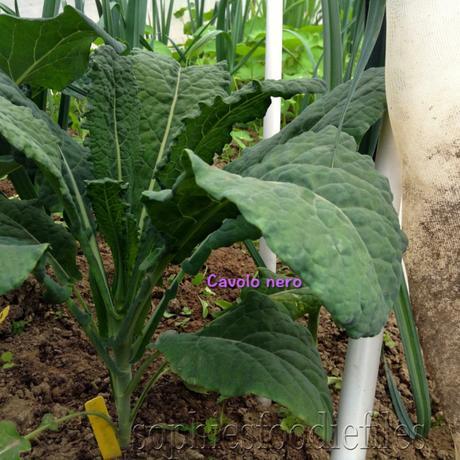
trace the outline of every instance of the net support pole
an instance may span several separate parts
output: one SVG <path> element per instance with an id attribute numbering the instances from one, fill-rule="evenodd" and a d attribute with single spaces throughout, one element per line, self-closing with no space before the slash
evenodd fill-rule
<path id="1" fill-rule="evenodd" d="M 357 339 L 349 339 L 342 385 L 337 423 L 331 460 L 365 460 L 368 448 L 369 433 L 371 425 L 383 338 L 383 329 L 376 337 Z M 401 218 L 401 166 L 390 124 L 387 118 L 384 124 L 377 153 L 376 168 L 389 179 L 394 196 L 393 203 Z"/>
<path id="2" fill-rule="evenodd" d="M 276 80 L 282 78 L 282 45 L 283 23 L 283 0 L 267 0 L 266 5 L 266 45 L 265 68 L 265 79 L 272 79 Z M 281 98 L 272 98 L 271 104 L 264 118 L 263 125 L 263 136 L 265 140 L 276 134 L 280 131 L 281 123 Z M 259 252 L 267 267 L 267 268 L 276 273 L 276 255 L 271 251 L 263 238 L 260 241 Z"/>

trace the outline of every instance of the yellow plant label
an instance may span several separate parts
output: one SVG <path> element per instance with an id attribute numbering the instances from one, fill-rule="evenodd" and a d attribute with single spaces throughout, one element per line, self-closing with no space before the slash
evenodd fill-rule
<path id="1" fill-rule="evenodd" d="M 7 306 L 1 310 L 0 313 L 0 324 L 2 324 L 6 319 L 8 315 L 10 310 L 10 306 Z"/>
<path id="2" fill-rule="evenodd" d="M 90 423 L 103 459 L 106 460 L 116 459 L 122 456 L 121 450 L 116 433 L 112 425 L 102 418 L 95 415 L 87 415 Z M 102 396 L 98 396 L 90 400 L 85 403 L 85 410 L 88 412 L 95 412 L 100 413 L 109 417 L 109 415 L 104 398 Z"/>

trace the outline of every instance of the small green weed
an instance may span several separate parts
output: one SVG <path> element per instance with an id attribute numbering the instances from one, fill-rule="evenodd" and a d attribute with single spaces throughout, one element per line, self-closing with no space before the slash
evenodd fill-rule
<path id="1" fill-rule="evenodd" d="M 342 388 L 342 377 L 338 376 L 328 376 L 328 386 L 332 386 L 334 389 L 339 390 Z"/>
<path id="2" fill-rule="evenodd" d="M 23 333 L 25 329 L 31 322 L 30 320 L 19 320 L 17 321 L 12 321 L 11 328 L 13 335 L 18 335 Z"/>
<path id="3" fill-rule="evenodd" d="M 16 365 L 13 361 L 14 357 L 12 352 L 8 351 L 1 353 L 0 358 L 1 368 L 5 370 L 13 368 Z"/>
<path id="4" fill-rule="evenodd" d="M 386 348 L 393 349 L 397 347 L 395 346 L 397 346 L 395 342 L 392 338 L 390 334 L 386 331 L 385 330 L 383 337 L 384 344 Z"/>
<path id="5" fill-rule="evenodd" d="M 298 437 L 302 436 L 307 426 L 299 418 L 294 416 L 289 410 L 285 408 L 281 408 L 279 413 L 282 418 L 281 418 L 280 422 L 280 426 L 281 430 L 289 434 L 293 434 Z"/>

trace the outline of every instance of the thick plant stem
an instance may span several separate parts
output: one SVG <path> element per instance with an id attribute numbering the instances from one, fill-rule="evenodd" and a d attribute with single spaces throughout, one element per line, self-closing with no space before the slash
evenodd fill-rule
<path id="1" fill-rule="evenodd" d="M 131 423 L 130 419 L 131 411 L 131 398 L 132 392 L 131 388 L 132 374 L 132 368 L 129 362 L 129 347 L 122 345 L 119 349 L 115 350 L 115 360 L 117 367 L 111 372 L 112 382 L 112 388 L 117 412 L 119 441 L 122 448 L 128 448 L 131 437 Z"/>
<path id="2" fill-rule="evenodd" d="M 130 412 L 131 414 L 131 397 L 130 393 L 126 391 L 130 381 L 130 374 L 124 372 L 117 375 L 113 380 L 113 389 L 118 420 L 118 429 L 119 441 L 122 448 L 127 448 L 130 442 L 131 432 Z"/>

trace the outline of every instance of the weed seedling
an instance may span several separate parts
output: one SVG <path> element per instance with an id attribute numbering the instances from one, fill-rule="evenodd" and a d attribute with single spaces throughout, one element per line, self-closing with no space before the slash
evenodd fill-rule
<path id="1" fill-rule="evenodd" d="M 391 350 L 391 349 L 395 349 L 397 345 L 396 344 L 394 340 L 392 338 L 390 334 L 386 331 L 384 331 L 383 338 L 384 343 L 385 347 L 386 347 Z"/>
<path id="2" fill-rule="evenodd" d="M 285 408 L 281 408 L 279 412 L 281 417 L 280 422 L 280 426 L 281 430 L 289 434 L 293 434 L 298 437 L 302 436 L 307 426 L 305 424 L 302 420 L 292 414 L 289 410 Z"/>
<path id="3" fill-rule="evenodd" d="M 16 365 L 13 361 L 14 357 L 12 352 L 6 351 L 7 352 L 3 352 L 0 356 L 1 367 L 5 370 L 13 368 Z"/>
<path id="4" fill-rule="evenodd" d="M 29 320 L 20 320 L 16 321 L 12 321 L 11 326 L 12 333 L 15 335 L 18 335 L 24 332 L 25 328 L 32 322 Z"/>
<path id="5" fill-rule="evenodd" d="M 336 390 L 340 390 L 342 387 L 342 377 L 340 376 L 328 376 L 328 385 Z"/>

